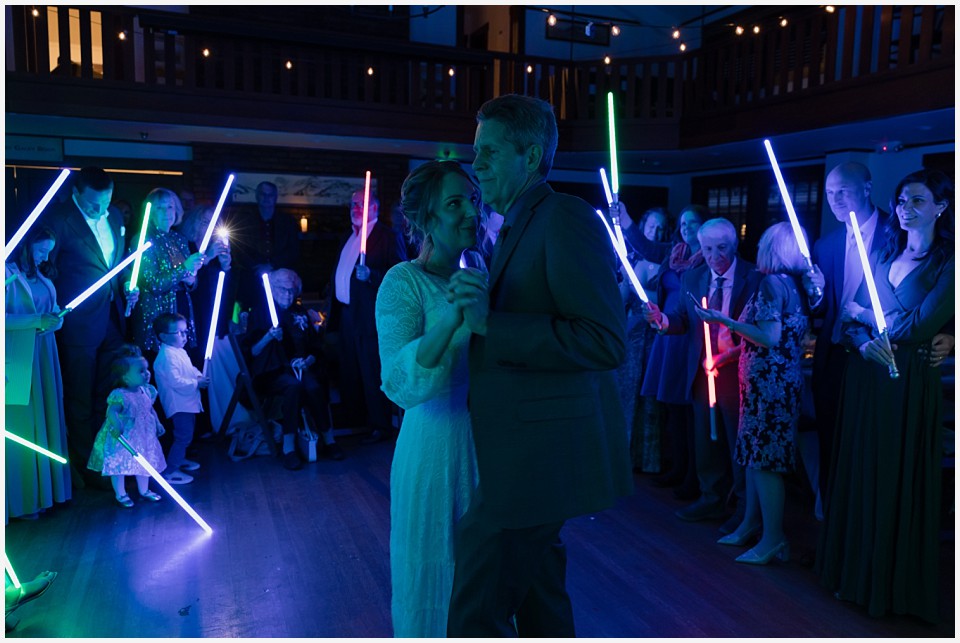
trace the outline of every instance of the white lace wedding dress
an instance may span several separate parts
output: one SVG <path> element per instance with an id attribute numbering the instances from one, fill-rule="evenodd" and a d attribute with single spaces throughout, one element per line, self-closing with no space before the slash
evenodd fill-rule
<path id="1" fill-rule="evenodd" d="M 467 351 L 470 334 L 464 324 L 457 331 L 437 367 L 426 369 L 416 363 L 416 354 L 423 332 L 435 324 L 449 303 L 445 300 L 446 279 L 424 271 L 418 263 L 404 262 L 389 269 L 378 291 L 376 314 L 382 370 L 383 389 L 389 399 L 405 410 L 391 469 L 391 516 L 390 553 L 392 588 L 392 616 L 395 637 L 446 637 L 447 614 L 454 573 L 454 525 L 466 510 L 477 484 L 476 461 L 467 407 L 468 375 Z"/>

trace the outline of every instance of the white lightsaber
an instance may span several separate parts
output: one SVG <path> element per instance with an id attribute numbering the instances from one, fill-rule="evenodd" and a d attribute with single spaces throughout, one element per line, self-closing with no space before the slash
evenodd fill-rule
<path id="1" fill-rule="evenodd" d="M 117 435 L 116 438 L 120 443 L 150 475 L 154 480 L 158 482 L 198 525 L 208 534 L 212 534 L 213 530 L 197 513 L 149 463 L 143 456 L 136 451 L 122 435 Z"/>
<path id="2" fill-rule="evenodd" d="M 614 194 L 611 191 L 610 186 L 607 180 L 605 169 L 601 167 L 599 171 L 602 183 L 607 200 L 615 233 L 616 241 L 625 253 L 626 251 L 626 245 L 620 224 L 620 205 Z"/>
<path id="3" fill-rule="evenodd" d="M 22 445 L 56 461 L 62 464 L 66 464 L 67 460 L 63 457 L 21 437 L 4 429 L 4 434 L 5 438 Z"/>
<path id="4" fill-rule="evenodd" d="M 272 324 L 274 328 L 278 327 L 279 323 L 269 278 L 267 273 L 262 273 L 262 279 Z"/>
<path id="5" fill-rule="evenodd" d="M 146 236 L 152 204 L 147 202 L 141 227 L 138 240 L 138 248 L 142 247 L 146 240 Z M 136 289 L 142 260 L 142 254 L 137 257 L 134 263 L 131 275 L 129 290 L 131 292 Z M 125 313 L 125 317 L 129 317 L 132 311 L 133 305 L 128 302 Z"/>
<path id="6" fill-rule="evenodd" d="M 8 261 L 13 251 L 39 217 L 42 212 L 52 199 L 67 177 L 70 173 L 70 169 L 63 169 L 60 174 L 24 222 L 6 245 L 5 248 L 5 262 Z"/>
<path id="7" fill-rule="evenodd" d="M 892 348 L 889 339 L 887 326 L 874 279 L 870 267 L 865 245 L 862 238 L 855 212 L 851 210 L 850 218 L 868 290 L 878 332 L 883 339 L 888 349 L 892 352 Z M 899 372 L 893 360 L 888 366 L 889 376 L 894 379 L 899 377 Z"/>
<path id="8" fill-rule="evenodd" d="M 209 361 L 212 357 L 213 346 L 216 335 L 216 330 L 218 324 L 225 276 L 225 272 L 221 270 L 218 276 L 218 280 L 215 297 L 214 306 L 212 314 L 211 324 L 209 329 L 205 352 L 205 360 Z"/>
<path id="9" fill-rule="evenodd" d="M 764 144 L 776 178 L 783 202 L 786 208 L 789 220 L 800 250 L 801 255 L 803 256 L 809 269 L 812 270 L 813 266 L 809 249 L 805 240 L 801 227 L 780 169 L 769 139 L 764 139 Z M 821 288 L 815 288 L 815 298 L 819 299 L 822 295 Z"/>
<path id="10" fill-rule="evenodd" d="M 98 280 L 74 299 L 59 313 L 59 317 L 63 317 L 78 306 L 101 287 L 112 279 L 124 269 L 128 265 L 152 246 L 152 242 L 148 241 Z"/>
<path id="11" fill-rule="evenodd" d="M 366 171 L 365 178 L 365 183 L 363 209 L 362 224 L 360 241 L 361 243 L 361 249 L 359 259 L 359 265 L 365 266 L 366 250 L 366 241 L 368 225 L 368 218 L 369 202 L 371 179 L 371 171 Z"/>
<path id="12" fill-rule="evenodd" d="M 708 392 L 710 423 L 710 437 L 711 441 L 717 441 L 716 416 L 716 397 L 714 367 L 712 348 L 708 322 L 703 322 L 707 369 Z M 703 308 L 707 308 L 708 304 L 706 296 L 702 297 L 702 304 Z"/>
<path id="13" fill-rule="evenodd" d="M 641 301 L 649 306 L 649 299 L 629 261 L 625 252 L 617 242 L 611 229 L 605 218 L 600 210 L 595 210 L 603 222 L 613 245 L 624 269 L 633 287 Z"/>
<path id="14" fill-rule="evenodd" d="M 216 224 L 235 176 L 234 174 L 230 174 L 224 187 L 214 212 L 203 237 L 199 250 L 200 254 L 205 254 L 208 245 L 212 236 Z"/>

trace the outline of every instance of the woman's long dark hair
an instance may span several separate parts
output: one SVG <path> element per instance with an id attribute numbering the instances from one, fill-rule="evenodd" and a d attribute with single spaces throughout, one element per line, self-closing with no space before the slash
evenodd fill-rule
<path id="1" fill-rule="evenodd" d="M 925 168 L 905 176 L 897 185 L 891 197 L 890 215 L 884 230 L 885 243 L 880 259 L 885 262 L 900 255 L 906 247 L 907 233 L 900 226 L 896 210 L 897 202 L 906 184 L 919 183 L 927 187 L 933 195 L 934 202 L 938 204 L 946 203 L 946 207 L 935 221 L 934 240 L 929 252 L 916 260 L 921 260 L 936 252 L 953 251 L 954 243 L 954 212 L 953 208 L 954 188 L 952 180 L 942 171 Z"/>
<path id="2" fill-rule="evenodd" d="M 52 229 L 46 226 L 40 226 L 33 229 L 20 244 L 21 249 L 18 264 L 27 279 L 34 279 L 38 272 L 47 278 L 53 280 L 57 275 L 57 270 L 51 261 L 45 261 L 39 266 L 35 264 L 33 253 L 33 246 L 37 243 L 43 241 L 53 241 L 55 246 L 57 242 L 56 236 Z"/>

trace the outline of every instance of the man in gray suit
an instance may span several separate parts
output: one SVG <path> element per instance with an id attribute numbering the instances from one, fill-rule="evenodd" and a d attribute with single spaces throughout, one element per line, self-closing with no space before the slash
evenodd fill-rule
<path id="1" fill-rule="evenodd" d="M 464 315 L 471 330 L 469 403 L 480 478 L 477 496 L 460 522 L 455 545 L 456 569 L 448 622 L 449 637 L 529 636 L 574 637 L 573 611 L 565 587 L 566 554 L 559 532 L 568 518 L 608 508 L 633 489 L 623 415 L 613 371 L 625 358 L 625 316 L 617 285 L 615 253 L 602 223 L 587 202 L 554 192 L 545 181 L 557 146 L 557 126 L 551 105 L 539 99 L 508 94 L 484 103 L 478 114 L 473 167 L 485 202 L 505 218 L 491 258 L 489 281 L 478 271 L 460 270 L 451 280 L 449 299 L 467 302 Z"/>
<path id="2" fill-rule="evenodd" d="M 739 389 L 738 368 L 741 338 L 727 329 L 711 328 L 712 355 L 714 359 L 716 400 L 716 436 L 711 435 L 707 376 L 703 367 L 706 355 L 703 325 L 693 308 L 707 296 L 709 306 L 736 320 L 756 290 L 762 276 L 753 265 L 737 255 L 737 238 L 735 226 L 724 217 L 705 221 L 698 232 L 705 263 L 682 275 L 681 291 L 685 293 L 678 306 L 664 314 L 653 304 L 645 313 L 645 318 L 662 332 L 670 334 L 686 334 L 688 339 L 686 360 L 687 382 L 694 405 L 694 438 L 697 474 L 700 484 L 700 498 L 694 503 L 677 511 L 677 518 L 691 522 L 720 519 L 726 516 L 726 500 L 731 487 L 737 500 L 736 511 L 719 529 L 724 533 L 731 533 L 742 520 L 745 509 L 745 473 L 734 456 L 739 419 Z"/>

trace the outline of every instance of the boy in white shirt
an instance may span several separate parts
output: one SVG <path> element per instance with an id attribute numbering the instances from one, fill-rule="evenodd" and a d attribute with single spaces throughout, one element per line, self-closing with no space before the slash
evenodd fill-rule
<path id="1" fill-rule="evenodd" d="M 168 465 L 163 476 L 170 484 L 186 484 L 193 481 L 193 477 L 185 472 L 198 470 L 200 465 L 196 462 L 186 459 L 186 450 L 193 438 L 197 414 L 203 411 L 199 388 L 208 386 L 209 380 L 192 363 L 184 347 L 187 341 L 187 323 L 185 317 L 176 313 L 162 313 L 153 321 L 153 329 L 160 342 L 159 352 L 154 362 L 154 370 L 162 408 L 173 425 L 173 441 L 166 459 Z"/>

